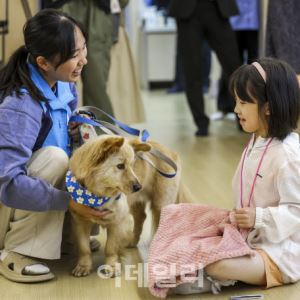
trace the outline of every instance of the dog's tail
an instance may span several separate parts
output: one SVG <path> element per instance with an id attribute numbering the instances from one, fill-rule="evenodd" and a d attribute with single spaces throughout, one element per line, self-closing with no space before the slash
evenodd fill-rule
<path id="1" fill-rule="evenodd" d="M 177 198 L 177 203 L 196 203 L 196 198 L 190 190 L 185 184 L 181 182 L 179 188 L 179 190 Z"/>

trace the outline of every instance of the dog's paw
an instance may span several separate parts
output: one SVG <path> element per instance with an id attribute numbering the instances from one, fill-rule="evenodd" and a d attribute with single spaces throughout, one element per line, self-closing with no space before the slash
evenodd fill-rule
<path id="1" fill-rule="evenodd" d="M 86 266 L 78 264 L 72 271 L 72 275 L 76 277 L 81 277 L 86 276 L 90 274 L 91 268 L 88 266 Z"/>
<path id="2" fill-rule="evenodd" d="M 118 267 L 110 265 L 106 265 L 105 267 L 101 268 L 101 270 L 100 271 L 103 276 L 108 278 L 112 278 L 121 276 L 121 269 Z"/>

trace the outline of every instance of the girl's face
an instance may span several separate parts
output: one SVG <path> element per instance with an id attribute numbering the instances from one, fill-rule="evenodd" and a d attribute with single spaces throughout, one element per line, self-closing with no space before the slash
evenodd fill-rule
<path id="1" fill-rule="evenodd" d="M 236 95 L 235 94 L 235 99 L 236 103 L 234 111 L 239 119 L 241 125 L 244 131 L 249 133 L 253 133 L 257 136 L 265 137 L 267 136 L 268 128 L 266 119 L 266 115 L 268 114 L 267 106 L 264 110 L 264 116 L 262 117 L 260 116 L 257 103 L 252 103 L 244 101 L 241 99 Z"/>
<path id="2" fill-rule="evenodd" d="M 54 63 L 47 61 L 47 68 L 42 68 L 41 70 L 44 76 L 45 80 L 49 83 L 50 87 L 53 87 L 57 81 L 70 82 L 76 82 L 80 77 L 83 66 L 88 63 L 86 58 L 87 54 L 86 42 L 84 37 L 80 29 L 76 25 L 75 32 L 75 48 L 76 50 L 73 57 L 68 60 L 62 64 L 55 68 L 55 60 Z"/>

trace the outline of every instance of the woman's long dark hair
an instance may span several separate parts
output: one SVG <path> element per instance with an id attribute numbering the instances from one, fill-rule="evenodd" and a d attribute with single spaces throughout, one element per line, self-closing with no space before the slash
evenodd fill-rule
<path id="1" fill-rule="evenodd" d="M 81 24 L 66 14 L 62 12 L 52 9 L 42 10 L 26 22 L 23 28 L 23 32 L 25 45 L 22 46 L 13 53 L 8 62 L 0 71 L 0 102 L 7 96 L 15 93 L 19 97 L 21 93 L 20 89 L 25 88 L 33 99 L 40 101 L 46 100 L 42 94 L 37 88 L 31 80 L 27 63 L 29 62 L 36 66 L 36 57 L 42 56 L 52 63 L 57 58 L 56 68 L 68 60 L 74 55 L 75 50 L 75 39 L 74 35 L 76 26 L 80 28 L 84 36 L 86 36 Z"/>

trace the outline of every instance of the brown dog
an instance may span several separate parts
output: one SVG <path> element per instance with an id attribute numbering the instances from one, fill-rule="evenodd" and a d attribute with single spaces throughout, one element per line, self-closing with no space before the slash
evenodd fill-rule
<path id="1" fill-rule="evenodd" d="M 89 141 L 76 150 L 70 160 L 70 170 L 80 184 L 96 195 L 104 195 L 112 199 L 98 209 L 109 210 L 109 214 L 100 219 L 85 220 L 73 213 L 74 227 L 79 249 L 79 259 L 77 265 L 73 271 L 73 275 L 78 276 L 88 275 L 92 267 L 91 254 L 89 244 L 89 237 L 92 226 L 96 223 L 107 228 L 107 240 L 105 249 L 106 263 L 114 268 L 115 263 L 119 262 L 119 256 L 123 249 L 129 245 L 134 246 L 138 243 L 146 216 L 145 211 L 145 204 L 150 201 L 155 225 L 158 225 L 161 208 L 168 204 L 182 202 L 187 202 L 186 195 L 180 182 L 180 163 L 177 155 L 165 147 L 155 142 L 143 143 L 137 140 L 117 136 L 103 135 Z M 136 153 L 142 151 L 146 153 L 152 147 L 158 149 L 173 160 L 178 165 L 177 175 L 173 178 L 166 178 L 161 175 L 150 165 L 144 160 L 137 157 Z M 158 168 L 170 173 L 170 168 L 161 159 L 151 158 Z M 132 235 L 131 219 L 127 199 L 134 218 L 134 235 Z M 120 200 L 114 200 L 120 195 Z"/>
<path id="2" fill-rule="evenodd" d="M 177 166 L 177 173 L 175 177 L 171 178 L 163 176 L 145 160 L 137 158 L 133 167 L 142 189 L 139 192 L 130 194 L 127 197 L 131 212 L 134 218 L 134 236 L 130 246 L 134 247 L 138 244 L 146 216 L 145 208 L 147 203 L 150 203 L 151 212 L 152 212 L 153 227 L 156 232 L 159 222 L 161 210 L 165 205 L 176 203 L 190 202 L 194 201 L 194 197 L 192 195 L 182 182 L 181 179 L 181 163 L 178 155 L 166 147 L 151 140 L 147 143 L 171 159 Z M 146 153 L 143 156 L 149 156 L 157 168 L 164 171 L 164 173 L 171 173 L 175 171 L 162 160 Z"/>

